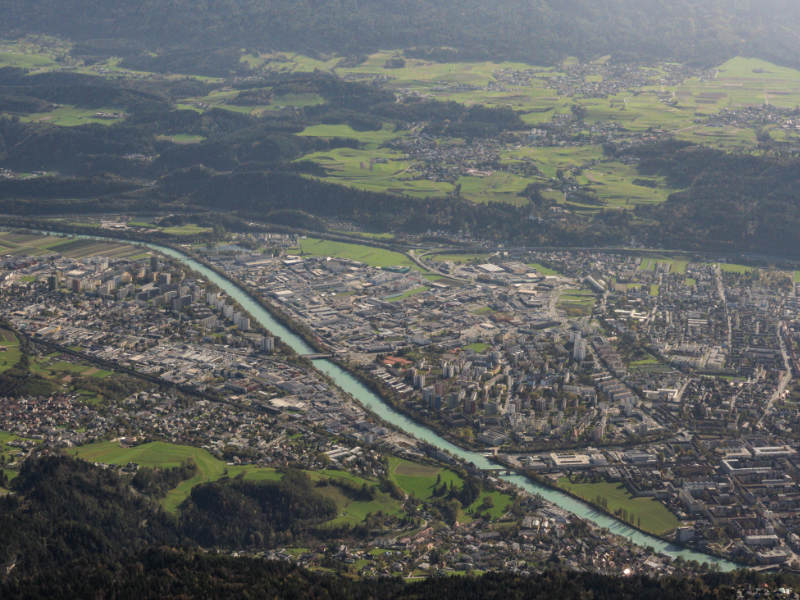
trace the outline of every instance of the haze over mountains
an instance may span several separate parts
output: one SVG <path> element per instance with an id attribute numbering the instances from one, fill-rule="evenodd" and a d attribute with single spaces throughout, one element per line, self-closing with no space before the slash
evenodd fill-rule
<path id="1" fill-rule="evenodd" d="M 332 52 L 357 55 L 379 49 L 416 47 L 439 55 L 464 59 L 509 59 L 544 64 L 567 56 L 590 57 L 611 54 L 620 59 L 668 59 L 711 67 L 735 55 L 756 56 L 789 65 L 800 65 L 797 30 L 800 23 L 800 7 L 789 0 L 511 0 L 494 1 L 478 0 L 229 0 L 210 2 L 187 0 L 148 0 L 141 2 L 115 2 L 100 0 L 11 0 L 0 25 L 0 36 L 9 37 L 32 32 L 54 34 L 85 42 L 85 53 L 135 54 L 159 48 L 209 49 L 232 48 L 295 50 L 307 53 Z"/>

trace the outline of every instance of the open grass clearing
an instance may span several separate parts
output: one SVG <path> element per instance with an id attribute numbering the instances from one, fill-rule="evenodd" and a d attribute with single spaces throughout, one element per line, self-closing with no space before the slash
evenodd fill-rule
<path id="1" fill-rule="evenodd" d="M 750 266 L 737 264 L 727 263 L 717 263 L 721 271 L 725 273 L 731 273 L 744 274 L 752 271 L 756 271 L 757 267 Z"/>
<path id="2" fill-rule="evenodd" d="M 527 263 L 527 266 L 533 269 L 540 274 L 546 276 L 556 276 L 561 274 L 554 270 L 539 263 Z"/>
<path id="3" fill-rule="evenodd" d="M 406 256 L 397 252 L 371 246 L 308 237 L 300 239 L 300 249 L 303 255 L 314 256 L 337 257 L 357 261 L 375 267 L 405 267 L 419 271 L 419 267 Z"/>
<path id="4" fill-rule="evenodd" d="M 346 138 L 355 139 L 367 145 L 367 147 L 376 148 L 388 141 L 401 136 L 404 132 L 395 130 L 394 126 L 385 123 L 382 128 L 378 130 L 355 130 L 351 126 L 344 124 L 321 124 L 308 127 L 298 135 L 311 137 L 334 138 Z"/>
<path id="5" fill-rule="evenodd" d="M 323 167 L 327 173 L 321 177 L 310 177 L 362 190 L 423 198 L 434 196 L 442 197 L 452 192 L 454 188 L 452 184 L 444 182 L 436 182 L 415 177 L 410 171 L 412 164 L 403 153 L 384 148 L 370 148 L 368 143 L 366 148 L 337 148 L 320 152 L 311 153 L 302 157 L 297 161 L 311 161 Z"/>
<path id="6" fill-rule="evenodd" d="M 462 176 L 456 181 L 461 187 L 461 197 L 476 203 L 500 202 L 517 206 L 522 206 L 528 204 L 529 200 L 520 194 L 530 184 L 530 180 L 513 174 L 501 171 L 497 171 L 487 176 Z"/>
<path id="7" fill-rule="evenodd" d="M 90 124 L 111 125 L 123 121 L 125 116 L 121 109 L 109 108 L 88 109 L 71 106 L 61 106 L 51 111 L 38 113 L 31 113 L 20 116 L 20 121 L 25 122 L 44 123 L 64 127 L 73 127 Z"/>
<path id="8" fill-rule="evenodd" d="M 475 342 L 463 347 L 466 349 L 480 354 L 484 353 L 492 347 L 489 344 L 481 342 Z"/>
<path id="9" fill-rule="evenodd" d="M 315 487 L 316 491 L 334 501 L 337 507 L 337 516 L 323 525 L 329 527 L 335 527 L 343 525 L 356 525 L 362 522 L 370 514 L 381 512 L 388 515 L 396 515 L 402 513 L 402 504 L 388 494 L 377 489 L 376 482 L 362 478 L 347 472 L 333 470 L 309 471 L 308 476 L 314 481 L 319 482 L 326 479 L 331 482 L 341 480 L 357 487 L 365 486 L 374 490 L 374 500 L 358 500 L 351 498 L 349 494 L 339 487 L 331 483 L 327 485 Z"/>
<path id="10" fill-rule="evenodd" d="M 15 366 L 21 358 L 20 343 L 16 336 L 11 331 L 0 329 L 0 374 Z"/>
<path id="11" fill-rule="evenodd" d="M 179 226 L 167 227 L 160 230 L 165 234 L 177 236 L 186 236 L 199 235 L 212 232 L 212 228 L 208 227 L 204 227 L 194 224 L 187 224 Z"/>
<path id="12" fill-rule="evenodd" d="M 448 487 L 452 484 L 457 489 L 463 485 L 463 480 L 454 472 L 446 468 L 414 462 L 392 456 L 389 459 L 389 477 L 406 493 L 424 501 L 431 498 L 435 486 L 445 483 Z"/>
<path id="13" fill-rule="evenodd" d="M 563 477 L 558 480 L 557 485 L 590 503 L 603 508 L 612 514 L 621 516 L 620 510 L 626 511 L 628 517 L 626 521 L 641 529 L 659 535 L 663 535 L 675 529 L 679 524 L 677 517 L 673 514 L 660 502 L 651 498 L 633 498 L 622 483 L 571 483 L 567 477 Z M 601 506 L 601 500 L 605 500 L 605 506 Z"/>
<path id="14" fill-rule="evenodd" d="M 155 139 L 162 141 L 168 141 L 180 145 L 196 144 L 205 141 L 206 137 L 201 135 L 185 134 L 176 134 L 174 135 L 157 135 Z"/>
<path id="15" fill-rule="evenodd" d="M 219 479 L 226 473 L 225 463 L 214 457 L 207 451 L 203 449 L 161 442 L 153 442 L 131 447 L 122 447 L 116 442 L 101 442 L 68 450 L 69 454 L 90 462 L 106 464 L 123 465 L 133 462 L 145 467 L 171 468 L 179 466 L 187 460 L 192 460 L 197 466 L 197 473 L 191 478 L 182 482 L 175 488 L 169 491 L 161 504 L 168 512 L 176 513 L 179 505 L 188 497 L 192 487 L 198 484 Z"/>

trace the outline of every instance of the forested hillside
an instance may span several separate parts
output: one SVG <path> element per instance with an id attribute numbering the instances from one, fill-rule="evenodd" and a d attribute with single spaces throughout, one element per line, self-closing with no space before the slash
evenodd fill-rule
<path id="1" fill-rule="evenodd" d="M 483 0 L 330 0 L 231 0 L 198 3 L 191 0 L 150 0 L 126 3 L 107 0 L 10 0 L 0 27 L 0 37 L 32 32 L 55 34 L 86 42 L 87 52 L 107 51 L 137 56 L 150 49 L 184 48 L 183 61 L 209 61 L 211 47 L 294 50 L 309 53 L 327 52 L 358 54 L 382 48 L 428 48 L 451 47 L 460 58 L 516 59 L 547 64 L 564 56 L 587 57 L 606 54 L 637 59 L 671 59 L 712 65 L 740 53 L 797 65 L 800 60 L 795 37 L 800 11 L 792 0 L 599 0 L 506 0 L 500 3 Z M 224 62 L 224 52 L 214 58 Z"/>
<path id="2" fill-rule="evenodd" d="M 15 598 L 221 598 L 432 598 L 525 598 L 648 599 L 741 598 L 740 591 L 762 585 L 758 598 L 771 597 L 779 585 L 795 583 L 791 575 L 760 576 L 752 572 L 707 575 L 703 577 L 653 579 L 643 575 L 615 578 L 586 573 L 566 572 L 555 562 L 549 571 L 529 576 L 493 573 L 478 577 L 439 577 L 411 583 L 388 578 L 357 581 L 341 575 L 309 571 L 284 562 L 208 553 L 198 550 L 198 544 L 217 543 L 203 536 L 224 536 L 227 543 L 249 545 L 247 538 L 287 528 L 279 535 L 298 535 L 313 518 L 331 511 L 301 476 L 289 473 L 288 481 L 280 484 L 232 482 L 201 486 L 186 503 L 187 514 L 176 521 L 158 509 L 152 498 L 142 494 L 112 471 L 63 457 L 51 457 L 28 461 L 11 487 L 15 493 L 0 500 L 0 598 Z M 205 515 L 209 511 L 226 517 L 215 519 L 210 530 Z M 249 520 L 256 515 L 263 521 Z"/>

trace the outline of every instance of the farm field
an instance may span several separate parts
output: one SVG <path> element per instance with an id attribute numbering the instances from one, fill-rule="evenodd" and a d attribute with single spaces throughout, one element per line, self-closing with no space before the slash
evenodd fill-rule
<path id="1" fill-rule="evenodd" d="M 595 305 L 596 299 L 594 294 L 590 290 L 575 289 L 563 292 L 559 297 L 557 304 L 558 308 L 565 311 L 569 316 L 585 316 L 590 315 Z"/>
<path id="2" fill-rule="evenodd" d="M 695 119 L 727 109 L 768 103 L 790 109 L 800 103 L 800 71 L 753 59 L 733 58 L 712 71 L 712 77 L 691 77 L 676 85 L 654 84 L 628 89 L 607 98 L 562 97 L 548 82 L 565 74 L 559 67 L 546 67 L 517 63 L 443 63 L 405 57 L 402 68 L 385 69 L 386 62 L 401 55 L 387 51 L 371 54 L 358 66 L 340 67 L 336 58 L 321 60 L 282 53 L 248 58 L 262 68 L 283 71 L 325 70 L 344 76 L 366 79 L 389 75 L 388 89 L 415 93 L 439 100 L 511 108 L 521 112 L 524 122 L 533 125 L 550 121 L 556 114 L 567 114 L 574 104 L 584 109 L 586 126 L 614 121 L 634 133 L 654 129 L 669 131 L 680 139 L 732 151 L 751 151 L 758 144 L 753 127 L 708 126 Z M 505 202 L 518 205 L 527 203 L 519 194 L 530 182 L 547 183 L 559 172 L 574 172 L 578 183 L 598 196 L 599 204 L 588 204 L 562 196 L 555 199 L 571 210 L 583 214 L 597 213 L 601 208 L 632 209 L 638 205 L 662 203 L 674 191 L 659 177 L 642 179 L 633 166 L 607 159 L 598 145 L 576 145 L 556 147 L 516 145 L 501 151 L 500 164 L 509 167 L 531 160 L 542 175 L 522 178 L 500 170 L 487 177 L 463 176 L 457 180 L 463 197 L 475 202 Z M 304 156 L 330 170 L 326 179 L 364 189 L 417 196 L 449 194 L 454 190 L 454 184 L 442 182 L 410 181 L 406 175 L 409 166 L 402 155 L 383 156 L 391 167 L 376 171 L 354 168 L 370 158 L 365 149 L 349 152 L 336 152 Z M 355 137 L 371 146 L 374 153 L 380 140 L 369 132 L 355 132 L 345 125 L 326 125 L 307 129 L 303 135 Z M 491 86 L 499 73 L 512 71 L 530 73 L 526 82 L 508 86 L 501 92 Z M 786 139 L 786 131 L 772 127 L 774 139 Z M 471 91 L 458 90 L 457 86 L 473 86 Z M 660 68 L 654 65 L 650 70 L 657 76 Z M 675 101 L 670 104 L 664 101 L 665 94 Z"/>
<path id="3" fill-rule="evenodd" d="M 604 500 L 608 504 L 604 507 L 609 513 L 621 515 L 623 510 L 627 516 L 627 521 L 643 530 L 659 535 L 665 534 L 675 529 L 679 523 L 677 518 L 660 502 L 651 498 L 633 498 L 621 483 L 572 483 L 565 476 L 558 480 L 557 485 L 583 499 L 591 504 L 599 505 L 598 500 Z"/>
<path id="4" fill-rule="evenodd" d="M 305 255 L 335 257 L 353 260 L 375 267 L 405 267 L 416 270 L 420 269 L 409 258 L 400 253 L 375 247 L 320 239 L 308 237 L 300 240 L 300 250 Z"/>
<path id="5" fill-rule="evenodd" d="M 685 260 L 662 257 L 655 258 L 642 258 L 639 268 L 640 270 L 653 271 L 660 265 L 669 264 L 670 268 L 669 272 L 676 274 L 685 274 L 689 261 Z"/>
<path id="6" fill-rule="evenodd" d="M 97 256 L 106 256 L 110 258 L 129 258 L 146 252 L 140 247 L 128 244 L 98 241 L 86 239 L 76 239 L 54 236 L 4 232 L 0 231 L 0 254 L 12 254 L 18 256 L 39 256 L 57 253 L 68 258 L 82 259 Z"/>
<path id="7" fill-rule="evenodd" d="M 564 91 L 558 86 L 577 62 L 570 58 L 553 67 L 513 62 L 444 62 L 406 57 L 399 51 L 376 51 L 357 64 L 338 56 L 310 57 L 291 52 L 249 53 L 242 51 L 241 61 L 258 73 L 308 73 L 318 70 L 356 81 L 380 81 L 386 90 L 436 100 L 514 109 L 525 123 L 533 127 L 580 108 L 585 128 L 579 140 L 562 145 L 546 145 L 521 139 L 497 144 L 498 158 L 493 169 L 482 175 L 459 173 L 441 181 L 421 179 L 407 154 L 385 147 L 386 142 L 420 132 L 400 129 L 387 119 L 379 130 L 360 131 L 346 124 L 325 123 L 308 126 L 298 135 L 323 138 L 349 138 L 359 141 L 359 148 L 339 148 L 307 154 L 296 160 L 313 162 L 324 168 L 324 175 L 305 175 L 363 190 L 415 197 L 445 197 L 458 189 L 462 197 L 476 203 L 501 202 L 523 207 L 530 201 L 520 193 L 533 183 L 541 185 L 540 193 L 578 215 L 591 216 L 606 208 L 625 210 L 664 202 L 674 191 L 662 177 L 641 177 L 633 165 L 614 161 L 598 143 L 590 143 L 590 129 L 614 123 L 634 136 L 656 130 L 670 133 L 679 139 L 736 152 L 752 152 L 757 148 L 756 127 L 705 123 L 705 117 L 741 107 L 770 105 L 790 109 L 800 104 L 800 71 L 756 59 L 736 57 L 704 72 L 687 71 L 691 76 L 676 84 L 664 84 L 665 65 L 642 66 L 650 81 L 621 82 L 618 92 L 603 98 Z M 69 43 L 52 40 L 0 41 L 0 66 L 24 67 L 37 73 L 64 70 L 99 76 L 173 80 L 185 75 L 147 73 L 121 67 L 119 58 L 108 58 L 89 65 L 71 57 Z M 285 108 L 299 110 L 325 103 L 325 99 L 315 92 L 285 92 L 268 86 L 251 90 L 260 104 L 242 105 L 241 90 L 222 85 L 222 79 L 190 75 L 195 80 L 218 86 L 202 95 L 174 99 L 174 108 L 203 112 L 220 109 L 259 118 Z M 110 126 L 126 118 L 115 106 L 89 109 L 62 104 L 51 111 L 20 115 L 23 120 L 68 127 L 95 123 Z M 583 195 L 563 193 L 554 180 L 560 173 L 597 198 L 589 202 Z M 184 133 L 165 135 L 155 133 L 156 139 L 177 144 L 194 144 L 206 141 L 203 136 Z M 766 128 L 775 141 L 797 140 L 798 132 L 772 123 Z M 204 233 L 199 229 L 173 232 L 178 236 Z M 602 82 L 603 74 L 587 76 L 586 82 Z M 97 118 L 98 112 L 118 114 L 120 118 Z M 436 142 L 462 144 L 465 140 L 442 138 Z M 387 68 L 397 58 L 399 68 Z"/>

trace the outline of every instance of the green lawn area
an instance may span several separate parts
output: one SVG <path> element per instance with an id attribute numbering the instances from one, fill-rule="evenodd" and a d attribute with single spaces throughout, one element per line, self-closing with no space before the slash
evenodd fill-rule
<path id="1" fill-rule="evenodd" d="M 398 302 L 408 298 L 419 294 L 427 291 L 431 289 L 426 286 L 419 286 L 421 287 L 414 288 L 403 293 L 395 296 L 388 297 L 385 299 L 389 302 Z"/>
<path id="2" fill-rule="evenodd" d="M 47 378 L 59 378 L 65 375 L 77 375 L 102 379 L 111 375 L 112 371 L 97 368 L 90 365 L 70 362 L 63 360 L 56 360 L 60 355 L 56 353 L 41 358 L 37 358 L 31 361 L 30 366 L 31 371 Z"/>
<path id="3" fill-rule="evenodd" d="M 649 357 L 643 359 L 630 362 L 629 367 L 645 366 L 650 365 L 659 364 L 659 362 L 656 358 L 652 356 L 647 356 Z"/>
<path id="4" fill-rule="evenodd" d="M 649 271 L 655 270 L 656 262 L 658 262 L 653 259 L 649 258 L 643 258 L 639 266 L 639 270 L 646 270 L 644 271 L 651 270 Z"/>
<path id="5" fill-rule="evenodd" d="M 207 227 L 202 227 L 195 224 L 186 224 L 186 225 L 170 227 L 166 227 L 161 230 L 164 233 L 177 236 L 197 235 L 211 232 L 213 228 Z"/>
<path id="6" fill-rule="evenodd" d="M 510 496 L 499 491 L 483 491 L 480 495 L 470 506 L 466 508 L 466 514 L 469 515 L 476 513 L 481 506 L 483 506 L 487 498 L 490 498 L 492 507 L 487 510 L 480 511 L 481 514 L 488 513 L 491 519 L 498 519 L 507 511 L 513 500 Z"/>
<path id="7" fill-rule="evenodd" d="M 748 272 L 757 270 L 757 268 L 755 267 L 745 265 L 726 263 L 717 263 L 719 267 L 722 272 L 743 274 Z"/>
<path id="8" fill-rule="evenodd" d="M 422 500 L 428 500 L 432 495 L 433 489 L 437 484 L 437 477 L 441 478 L 439 485 L 443 482 L 449 486 L 451 482 L 457 489 L 463 485 L 463 480 L 455 473 L 446 468 L 418 463 L 392 456 L 389 459 L 389 477 L 406 493 Z"/>
<path id="9" fill-rule="evenodd" d="M 660 502 L 651 498 L 633 498 L 621 483 L 571 483 L 566 476 L 558 480 L 557 485 L 594 505 L 598 505 L 597 498 L 604 498 L 607 502 L 606 510 L 612 514 L 616 514 L 621 509 L 627 511 L 629 522 L 643 530 L 659 535 L 663 535 L 675 529 L 679 523 L 677 518 Z"/>
<path id="10" fill-rule="evenodd" d="M 655 284 L 651 284 L 649 294 L 650 292 L 650 296 L 657 297 L 659 293 L 659 285 Z"/>
<path id="11" fill-rule="evenodd" d="M 560 275 L 560 273 L 543 265 L 539 263 L 527 263 L 527 267 L 528 266 L 533 269 L 540 274 L 546 276 L 551 276 Z"/>
<path id="12" fill-rule="evenodd" d="M 477 353 L 483 353 L 487 351 L 491 347 L 489 344 L 481 342 L 476 342 L 465 346 L 465 349 L 471 350 Z M 491 309 L 488 310 L 491 312 Z"/>
<path id="13" fill-rule="evenodd" d="M 648 258 L 643 258 L 639 266 L 639 270 L 647 270 L 652 271 L 656 270 L 657 266 L 669 263 L 670 267 L 669 273 L 676 274 L 685 274 L 688 264 L 687 260 L 660 257 Z"/>
<path id="14" fill-rule="evenodd" d="M 4 372 L 17 364 L 21 358 L 21 354 L 19 341 L 14 333 L 10 331 L 0 329 L 0 373 Z"/>
<path id="15" fill-rule="evenodd" d="M 406 256 L 397 252 L 371 246 L 333 241 L 308 237 L 300 240 L 300 249 L 304 255 L 336 257 L 354 260 L 375 267 L 407 267 L 418 270 L 420 269 Z"/>

